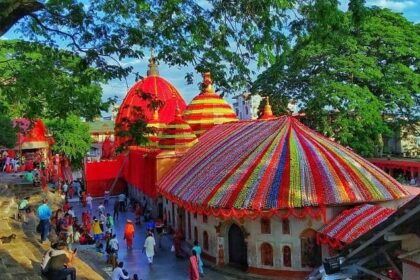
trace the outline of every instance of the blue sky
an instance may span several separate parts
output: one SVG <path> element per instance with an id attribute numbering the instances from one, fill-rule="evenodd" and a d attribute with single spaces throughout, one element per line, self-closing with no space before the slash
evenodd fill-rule
<path id="1" fill-rule="evenodd" d="M 165 65 L 159 65 L 160 75 L 169 81 L 180 91 L 187 103 L 189 103 L 193 97 L 197 95 L 199 92 L 197 84 L 201 79 L 201 75 L 197 74 L 195 76 L 194 83 L 188 86 L 184 78 L 186 72 L 193 72 L 193 67 L 172 67 L 170 68 Z M 416 23 L 420 23 L 420 0 L 366 0 L 366 4 L 369 6 L 375 5 L 384 8 L 388 8 L 396 12 L 402 13 L 407 18 L 411 21 Z M 104 98 L 112 96 L 118 96 L 120 102 L 121 102 L 128 90 L 127 86 L 125 81 L 113 80 L 103 86 Z M 128 64 L 134 67 L 134 72 L 138 72 L 146 76 L 148 57 L 143 60 L 130 60 L 120 62 L 123 64 Z M 20 37 L 11 30 L 2 38 L 18 38 Z M 127 77 L 128 86 L 131 87 L 135 82 L 134 74 Z M 343 0 L 341 4 L 342 9 L 346 11 L 348 0 Z M 231 101 L 229 97 L 227 101 Z M 232 92 L 231 96 L 235 94 Z"/>

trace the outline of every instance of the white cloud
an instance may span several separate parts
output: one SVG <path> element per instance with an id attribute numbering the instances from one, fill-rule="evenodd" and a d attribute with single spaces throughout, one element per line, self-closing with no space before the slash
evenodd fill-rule
<path id="1" fill-rule="evenodd" d="M 369 6 L 377 6 L 383 8 L 387 8 L 395 11 L 399 11 L 400 12 L 413 7 L 417 5 L 417 3 L 413 1 L 402 1 L 382 0 L 374 0 L 367 2 L 368 7 Z"/>

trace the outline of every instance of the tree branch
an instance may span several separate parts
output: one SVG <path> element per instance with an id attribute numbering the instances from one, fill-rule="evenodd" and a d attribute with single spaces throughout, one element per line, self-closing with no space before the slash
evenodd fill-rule
<path id="1" fill-rule="evenodd" d="M 4 35 L 7 31 L 21 19 L 37 11 L 45 9 L 45 5 L 39 2 L 31 0 L 16 1 L 12 0 L 6 1 L 7 2 L 0 4 L 0 36 Z"/>

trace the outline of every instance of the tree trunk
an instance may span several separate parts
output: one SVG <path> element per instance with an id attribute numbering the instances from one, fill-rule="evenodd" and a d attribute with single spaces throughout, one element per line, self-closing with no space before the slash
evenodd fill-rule
<path id="1" fill-rule="evenodd" d="M 0 4 L 0 36 L 4 35 L 11 28 L 21 19 L 26 16 L 37 11 L 41 10 L 45 8 L 44 4 L 34 0 L 3 0 Z"/>

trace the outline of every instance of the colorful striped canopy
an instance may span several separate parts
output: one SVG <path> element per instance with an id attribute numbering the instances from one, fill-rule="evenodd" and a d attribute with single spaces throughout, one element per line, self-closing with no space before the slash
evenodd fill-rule
<path id="1" fill-rule="evenodd" d="M 396 211 L 393 209 L 386 208 L 376 205 L 364 204 L 344 211 L 320 230 L 317 238 L 319 242 L 326 243 L 335 248 L 341 248 L 343 244 L 349 244 L 384 221 L 386 219 Z"/>
<path id="2" fill-rule="evenodd" d="M 237 121 L 237 116 L 229 104 L 221 97 L 217 94 L 215 92 L 211 85 L 212 81 L 211 80 L 210 73 L 204 73 L 204 84 L 207 84 L 207 88 L 201 93 L 193 99 L 186 109 L 183 114 L 184 120 L 188 122 L 196 135 L 198 137 L 215 125 L 235 121 Z"/>
<path id="3" fill-rule="evenodd" d="M 190 148 L 195 145 L 198 141 L 196 136 L 193 132 L 189 124 L 186 123 L 182 118 L 181 112 L 178 107 L 176 110 L 176 115 L 174 120 L 168 124 L 159 137 L 159 148 L 165 150 L 186 150 Z"/>
<path id="4" fill-rule="evenodd" d="M 191 210 L 216 209 L 229 209 L 253 211 L 273 211 L 281 209 L 348 204 L 398 199 L 408 194 L 397 181 L 369 162 L 356 154 L 310 129 L 292 117 L 284 116 L 277 119 L 234 122 L 215 126 L 200 138 L 200 142 L 187 152 L 164 177 L 159 184 L 159 190 L 166 197 Z"/>

